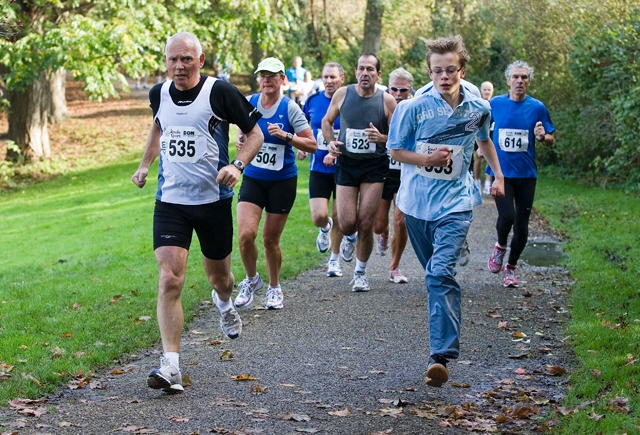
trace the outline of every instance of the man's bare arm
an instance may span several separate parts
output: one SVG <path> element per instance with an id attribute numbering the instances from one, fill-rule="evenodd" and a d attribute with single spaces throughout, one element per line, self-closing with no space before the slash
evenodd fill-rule
<path id="1" fill-rule="evenodd" d="M 141 188 L 145 185 L 149 170 L 149 168 L 158 156 L 160 152 L 160 138 L 161 134 L 159 126 L 154 123 L 151 127 L 148 135 L 144 153 L 138 168 L 130 180 L 138 187 Z"/>

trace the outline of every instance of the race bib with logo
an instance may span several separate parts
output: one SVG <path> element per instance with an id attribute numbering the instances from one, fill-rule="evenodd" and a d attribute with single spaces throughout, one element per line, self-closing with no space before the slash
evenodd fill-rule
<path id="1" fill-rule="evenodd" d="M 376 149 L 376 144 L 369 142 L 367 137 L 363 129 L 355 129 L 347 128 L 346 133 L 346 141 L 345 146 L 348 151 L 352 153 L 361 153 L 359 154 L 375 153 Z"/>
<path id="2" fill-rule="evenodd" d="M 316 141 L 318 150 L 323 150 L 328 151 L 328 145 L 323 135 L 322 129 L 318 129 L 317 137 Z M 339 130 L 334 130 L 334 138 L 339 136 Z"/>
<path id="3" fill-rule="evenodd" d="M 286 145 L 278 144 L 264 143 L 256 156 L 251 163 L 254 166 L 269 170 L 279 171 L 283 168 L 285 149 Z"/>
<path id="4" fill-rule="evenodd" d="M 416 166 L 416 173 L 419 175 L 434 179 L 446 180 L 448 181 L 458 179 L 462 173 L 464 153 L 463 155 L 464 146 L 454 145 L 435 144 L 419 141 L 416 145 L 416 152 L 423 154 L 432 154 L 439 148 L 444 147 L 452 150 L 451 160 L 448 166 L 444 167 L 428 166 Z"/>
<path id="5" fill-rule="evenodd" d="M 505 152 L 527 152 L 528 150 L 529 141 L 528 136 L 529 132 L 528 130 L 510 129 L 501 129 L 499 131 L 499 145 L 501 150 Z"/>
<path id="6" fill-rule="evenodd" d="M 206 151 L 207 143 L 205 136 L 198 132 L 194 127 L 173 126 L 164 130 L 163 134 L 160 141 L 161 151 L 170 162 L 179 163 L 196 163 L 202 158 Z"/>
<path id="7" fill-rule="evenodd" d="M 401 163 L 397 161 L 392 158 L 389 152 L 388 151 L 389 161 L 389 169 L 394 170 L 401 170 Z"/>

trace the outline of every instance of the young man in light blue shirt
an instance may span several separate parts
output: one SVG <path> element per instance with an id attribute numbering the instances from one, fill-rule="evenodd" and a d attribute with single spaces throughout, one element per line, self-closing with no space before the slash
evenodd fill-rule
<path id="1" fill-rule="evenodd" d="M 410 240 L 419 260 L 424 268 L 429 310 L 430 358 L 426 381 L 427 385 L 439 387 L 448 380 L 447 361 L 458 357 L 461 316 L 461 289 L 455 278 L 458 259 L 472 221 L 474 200 L 479 194 L 468 169 L 476 140 L 494 171 L 496 178 L 491 189 L 492 197 L 504 196 L 504 182 L 494 147 L 489 136 L 490 108 L 488 103 L 461 86 L 469 56 L 459 35 L 425 42 L 428 49 L 426 60 L 434 86 L 421 97 L 400 102 L 393 116 L 387 145 L 394 160 L 401 162 L 401 183 L 396 205 L 404 212 Z"/>

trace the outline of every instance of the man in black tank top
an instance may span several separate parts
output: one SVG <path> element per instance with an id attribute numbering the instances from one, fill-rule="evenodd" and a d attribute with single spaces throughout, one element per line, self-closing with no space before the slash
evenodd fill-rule
<path id="1" fill-rule="evenodd" d="M 345 236 L 341 244 L 341 255 L 344 261 L 352 261 L 355 250 L 356 260 L 352 290 L 356 292 L 370 290 L 366 274 L 366 265 L 373 248 L 373 222 L 381 199 L 384 182 L 387 176 L 389 161 L 386 150 L 388 128 L 396 105 L 395 99 L 390 95 L 376 88 L 375 84 L 381 76 L 380 61 L 373 53 L 364 53 L 359 57 L 357 68 L 355 72 L 357 83 L 336 91 L 322 123 L 322 132 L 328 143 L 329 152 L 337 158 L 335 175 L 336 179 L 336 200 L 340 230 Z M 340 136 L 336 138 L 333 129 L 333 122 L 340 116 Z"/>

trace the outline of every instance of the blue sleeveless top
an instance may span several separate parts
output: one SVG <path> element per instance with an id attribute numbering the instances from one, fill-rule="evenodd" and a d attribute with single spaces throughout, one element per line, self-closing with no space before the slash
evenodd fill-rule
<path id="1" fill-rule="evenodd" d="M 262 117 L 258 120 L 258 124 L 264 136 L 264 142 L 260 150 L 256 156 L 244 171 L 244 175 L 254 178 L 264 180 L 281 180 L 291 178 L 297 176 L 297 166 L 295 162 L 295 153 L 292 145 L 284 140 L 270 135 L 268 131 L 268 123 L 274 123 L 279 125 L 283 131 L 295 133 L 289 121 L 288 112 L 288 107 L 291 100 L 287 97 L 282 97 L 275 114 L 269 118 Z M 258 100 L 261 94 L 259 93 L 251 96 L 249 100 L 254 107 L 258 107 Z"/>

